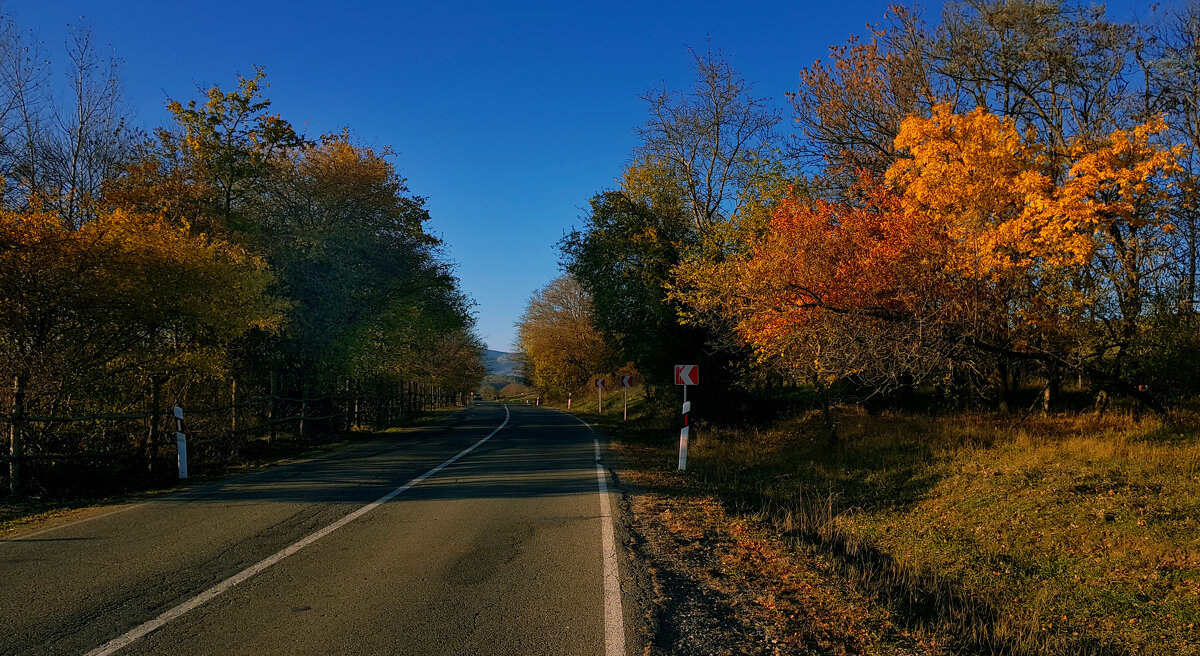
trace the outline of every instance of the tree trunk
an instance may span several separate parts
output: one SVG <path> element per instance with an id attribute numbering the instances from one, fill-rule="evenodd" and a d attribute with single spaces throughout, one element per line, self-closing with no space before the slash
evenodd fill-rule
<path id="1" fill-rule="evenodd" d="M 997 408 L 999 412 L 1006 413 L 1010 412 L 1011 408 L 1011 386 L 1009 361 L 1005 358 L 1000 358 L 997 364 L 994 378 L 997 389 Z"/>
<path id="2" fill-rule="evenodd" d="M 1062 381 L 1062 373 L 1061 368 L 1056 364 L 1051 364 L 1047 366 L 1047 383 L 1042 395 L 1042 413 L 1049 414 L 1052 409 L 1052 404 L 1056 403 L 1061 391 Z"/>
<path id="3" fill-rule="evenodd" d="M 231 403 L 230 408 L 230 425 L 231 433 L 236 432 L 237 428 L 237 386 L 236 379 L 231 379 L 230 396 Z"/>
<path id="4" fill-rule="evenodd" d="M 147 433 L 147 442 L 145 450 L 147 454 L 147 469 L 153 475 L 157 468 L 159 446 L 161 442 L 162 404 L 162 388 L 168 379 L 161 376 L 154 376 L 151 381 L 151 401 L 149 426 Z"/>
<path id="5" fill-rule="evenodd" d="M 308 386 L 306 382 L 302 386 L 302 394 L 299 419 L 298 424 L 298 430 L 297 439 L 302 442 L 305 437 L 305 430 L 306 416 L 308 408 Z"/>
<path id="6" fill-rule="evenodd" d="M 905 372 L 899 378 L 901 408 L 906 411 L 911 411 L 914 405 L 915 389 L 914 380 L 912 374 Z"/>
<path id="7" fill-rule="evenodd" d="M 352 384 L 353 396 L 352 430 L 358 430 L 361 428 L 360 415 L 360 394 L 359 383 L 356 379 Z"/>
<path id="8" fill-rule="evenodd" d="M 813 383 L 818 395 L 821 405 L 824 422 L 828 437 L 828 445 L 832 448 L 837 448 L 839 445 L 839 436 L 837 431 L 837 427 L 832 415 L 831 406 L 826 387 L 820 383 L 816 374 L 813 374 Z"/>

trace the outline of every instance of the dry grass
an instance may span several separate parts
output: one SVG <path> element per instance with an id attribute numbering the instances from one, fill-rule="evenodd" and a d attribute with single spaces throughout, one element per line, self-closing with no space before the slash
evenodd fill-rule
<path id="1" fill-rule="evenodd" d="M 1200 434 L 1200 416 L 1142 417 L 1121 414 L 1015 418 L 974 414 L 937 419 L 897 416 L 870 416 L 849 407 L 839 413 L 842 447 L 830 450 L 818 417 L 804 417 L 764 431 L 698 428 L 689 460 L 690 475 L 742 515 L 767 517 L 780 535 L 792 538 L 797 549 L 816 549 L 830 558 L 844 579 L 891 607 L 912 631 L 941 633 L 957 651 L 1012 654 L 1200 654 Z"/>
<path id="2" fill-rule="evenodd" d="M 861 655 L 865 656 L 943 654 L 931 637 L 912 633 L 894 624 L 891 613 L 866 595 L 845 586 L 827 557 L 815 549 L 796 549 L 793 541 L 779 535 L 767 517 L 750 514 L 731 513 L 721 501 L 696 485 L 697 481 L 662 466 L 661 449 L 619 443 L 615 448 L 627 466 L 622 469 L 627 490 L 632 487 L 630 510 L 654 568 L 669 568 L 687 580 L 685 595 L 700 594 L 720 601 L 729 611 L 695 625 L 673 627 L 656 638 L 650 653 L 779 654 Z M 678 622 L 680 599 L 663 599 L 666 615 L 658 621 Z"/>

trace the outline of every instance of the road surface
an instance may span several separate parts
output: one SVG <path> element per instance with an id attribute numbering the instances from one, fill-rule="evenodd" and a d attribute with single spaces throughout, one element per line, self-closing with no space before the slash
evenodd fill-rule
<path id="1" fill-rule="evenodd" d="M 612 537 L 616 505 L 599 461 L 602 447 L 588 427 L 571 415 L 530 407 L 487 404 L 460 411 L 446 425 L 345 448 L 319 459 L 276 468 L 138 504 L 83 521 L 0 541 L 0 654 L 18 654 L 613 654 L 634 653 L 640 611 L 632 598 L 622 598 L 620 579 L 630 577 L 625 551 Z"/>

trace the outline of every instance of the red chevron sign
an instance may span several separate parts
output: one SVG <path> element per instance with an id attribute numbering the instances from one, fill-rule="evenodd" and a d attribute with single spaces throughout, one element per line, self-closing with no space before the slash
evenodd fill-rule
<path id="1" fill-rule="evenodd" d="M 675 365 L 675 385 L 698 385 L 699 376 L 698 365 Z"/>

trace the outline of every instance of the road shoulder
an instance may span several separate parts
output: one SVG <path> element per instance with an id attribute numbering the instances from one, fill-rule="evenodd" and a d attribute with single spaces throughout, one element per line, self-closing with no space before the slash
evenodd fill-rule
<path id="1" fill-rule="evenodd" d="M 751 515 L 731 513 L 720 500 L 685 473 L 676 472 L 663 448 L 613 441 L 609 451 L 618 484 L 628 554 L 634 570 L 642 573 L 649 596 L 645 603 L 646 651 L 649 655 L 791 654 L 795 653 L 908 655 L 934 653 L 890 621 L 887 610 L 850 590 L 819 554 L 777 534 Z"/>

